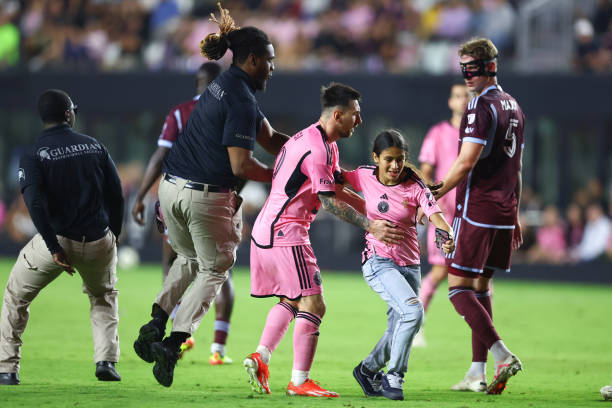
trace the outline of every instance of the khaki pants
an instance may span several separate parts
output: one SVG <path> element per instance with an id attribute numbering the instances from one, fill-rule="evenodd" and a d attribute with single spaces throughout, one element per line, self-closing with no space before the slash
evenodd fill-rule
<path id="1" fill-rule="evenodd" d="M 94 362 L 105 361 L 117 362 L 119 357 L 119 341 L 117 332 L 118 320 L 117 292 L 115 288 L 116 278 L 116 239 L 111 231 L 104 237 L 95 241 L 84 243 L 57 236 L 59 243 L 82 278 L 83 284 L 83 292 L 89 296 L 91 306 L 90 310 L 94 347 Z M 21 251 L 8 279 L 1 312 L 0 331 L 0 372 L 18 372 L 20 367 L 20 352 L 22 344 L 22 336 L 29 318 L 29 306 L 39 292 L 63 272 L 62 268 L 55 264 L 41 236 L 37 233 Z"/>
<path id="2" fill-rule="evenodd" d="M 169 316 L 178 303 L 186 290 L 193 281 L 197 275 L 198 266 L 197 262 L 189 260 L 178 254 L 173 262 L 164 281 L 162 290 L 158 295 L 155 301 Z"/>
<path id="3" fill-rule="evenodd" d="M 236 209 L 238 197 L 234 192 L 224 193 L 212 193 L 185 188 L 186 179 L 176 178 L 176 185 L 163 179 L 159 187 L 159 196 L 161 207 L 171 244 L 176 253 L 189 261 L 196 262 L 198 266 L 195 278 L 183 297 L 173 323 L 173 331 L 189 333 L 194 333 L 210 306 L 228 275 L 228 270 L 234 265 L 237 246 L 241 239 L 242 222 L 241 209 Z M 179 298 L 178 293 L 186 289 L 192 276 L 185 268 L 172 268 L 164 283 L 164 287 L 157 300 L 170 296 L 175 305 Z M 165 311 L 171 313 L 164 307 L 174 307 L 160 304 Z"/>

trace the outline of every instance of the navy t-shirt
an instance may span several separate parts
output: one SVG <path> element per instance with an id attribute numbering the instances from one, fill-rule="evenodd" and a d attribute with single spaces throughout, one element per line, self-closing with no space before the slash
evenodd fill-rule
<path id="1" fill-rule="evenodd" d="M 94 138 L 75 132 L 67 123 L 43 130 L 32 150 L 21 156 L 18 176 L 22 192 L 34 224 L 53 254 L 60 249 L 55 234 L 72 237 L 100 235 L 108 226 L 117 237 L 121 233 L 124 205 L 121 183 L 115 166 L 105 147 Z"/>
<path id="2" fill-rule="evenodd" d="M 233 65 L 229 69 L 211 82 L 200 98 L 189 118 L 185 130 L 175 143 L 163 163 L 163 172 L 186 179 L 197 182 L 233 188 L 238 182 L 232 171 L 227 147 L 232 146 L 253 150 L 256 137 L 261 127 L 264 116 L 260 110 L 254 95 L 255 86 L 249 76 L 239 68 Z"/>

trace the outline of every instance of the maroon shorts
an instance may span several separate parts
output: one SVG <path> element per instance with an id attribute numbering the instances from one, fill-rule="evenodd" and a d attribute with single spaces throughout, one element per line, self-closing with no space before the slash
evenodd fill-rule
<path id="1" fill-rule="evenodd" d="M 446 264 L 449 268 L 449 273 L 453 275 L 471 278 L 483 276 L 488 278 L 492 277 L 495 271 L 502 271 L 509 272 L 511 259 L 513 229 L 503 229 L 474 226 L 464 219 L 456 216 L 453 222 L 456 246 L 455 251 L 447 256 Z"/>

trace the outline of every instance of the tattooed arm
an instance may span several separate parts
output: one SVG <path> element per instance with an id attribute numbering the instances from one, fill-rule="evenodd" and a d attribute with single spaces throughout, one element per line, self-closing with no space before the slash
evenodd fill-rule
<path id="1" fill-rule="evenodd" d="M 318 196 L 322 204 L 323 208 L 337 217 L 343 220 L 359 227 L 369 232 L 380 241 L 389 244 L 395 244 L 399 242 L 403 239 L 403 234 L 397 230 L 394 224 L 385 220 L 370 220 L 358 212 L 351 206 L 339 200 L 333 195 L 319 194 Z"/>

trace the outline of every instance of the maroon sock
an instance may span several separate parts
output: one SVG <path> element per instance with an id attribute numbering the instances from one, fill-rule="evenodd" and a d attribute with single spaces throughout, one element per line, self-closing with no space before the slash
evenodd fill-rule
<path id="1" fill-rule="evenodd" d="M 468 287 L 455 286 L 449 288 L 449 298 L 456 310 L 466 321 L 472 330 L 472 333 L 485 345 L 487 350 L 500 338 L 493 325 L 491 318 L 486 310 L 481 303 L 477 300 L 473 289 Z"/>
<path id="2" fill-rule="evenodd" d="M 472 340 L 473 362 L 486 362 L 488 354 L 488 349 L 484 343 L 478 339 L 474 332 L 472 332 Z M 488 290 L 484 292 L 475 292 L 475 296 L 478 301 L 484 308 L 491 319 L 492 319 L 492 307 L 491 303 L 490 294 Z"/>

